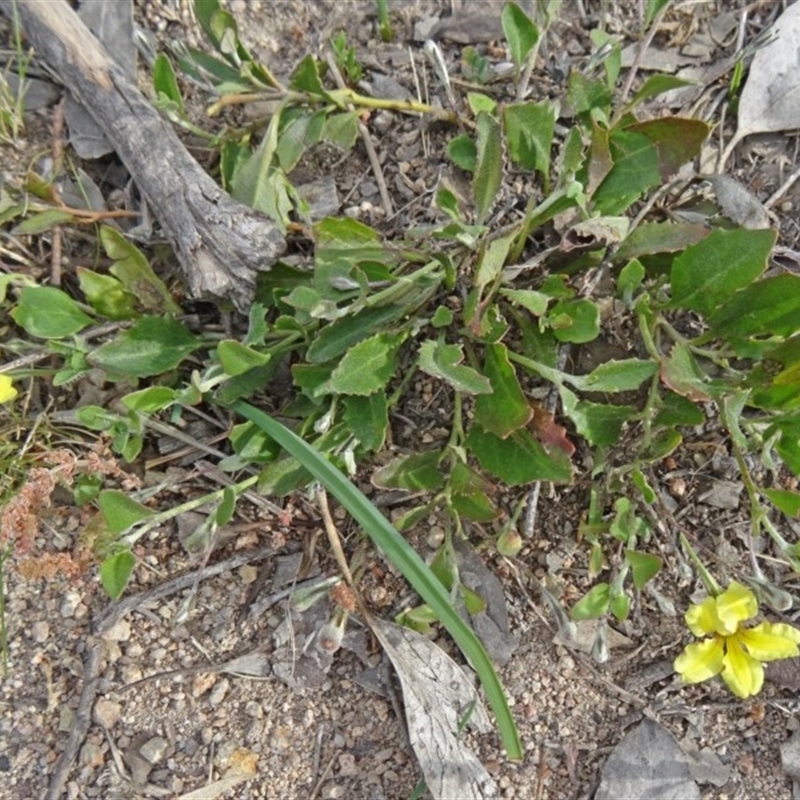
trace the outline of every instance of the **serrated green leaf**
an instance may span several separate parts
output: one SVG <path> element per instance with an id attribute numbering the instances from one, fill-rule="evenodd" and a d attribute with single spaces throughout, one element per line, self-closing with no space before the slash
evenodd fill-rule
<path id="1" fill-rule="evenodd" d="M 103 490 L 98 496 L 98 505 L 105 521 L 109 532 L 116 535 L 122 534 L 135 524 L 153 516 L 155 512 L 131 498 L 124 492 L 117 490 Z"/>
<path id="2" fill-rule="evenodd" d="M 703 412 L 693 402 L 679 394 L 667 391 L 662 398 L 662 404 L 653 422 L 655 427 L 695 426 L 702 424 L 705 418 Z"/>
<path id="3" fill-rule="evenodd" d="M 599 335 L 600 327 L 599 309 L 593 302 L 584 298 L 556 303 L 549 311 L 545 318 L 552 329 L 555 337 L 561 342 L 582 343 L 593 341 Z"/>
<path id="4" fill-rule="evenodd" d="M 476 164 L 472 183 L 476 209 L 477 223 L 482 224 L 485 220 L 494 202 L 502 180 L 502 145 L 500 125 L 495 118 L 484 112 L 480 112 L 477 117 L 476 126 L 477 132 L 476 151 Z"/>
<path id="5" fill-rule="evenodd" d="M 625 127 L 625 133 L 642 134 L 648 138 L 656 148 L 661 179 L 666 183 L 680 168 L 698 155 L 711 129 L 707 123 L 698 119 L 667 116 L 635 123 Z"/>
<path id="6" fill-rule="evenodd" d="M 789 274 L 784 274 L 764 279 L 745 287 L 711 315 L 708 320 L 709 327 L 715 335 L 724 338 L 769 335 L 791 336 L 800 330 L 800 276 Z"/>
<path id="7" fill-rule="evenodd" d="M 534 316 L 542 316 L 546 311 L 551 298 L 547 295 L 541 292 L 533 290 L 520 290 L 504 288 L 500 290 L 500 294 L 508 299 L 513 303 L 527 309 Z"/>
<path id="8" fill-rule="evenodd" d="M 200 347 L 200 342 L 188 330 L 184 325 L 170 318 L 143 317 L 116 338 L 93 351 L 88 356 L 88 360 L 94 365 L 113 375 L 122 375 L 134 377 L 145 377 L 161 374 L 177 366 L 184 358 Z"/>
<path id="9" fill-rule="evenodd" d="M 298 91 L 320 96 L 328 97 L 320 78 L 318 62 L 313 56 L 309 54 L 304 57 L 294 70 L 289 83 L 290 88 Z"/>
<path id="10" fill-rule="evenodd" d="M 387 333 L 378 333 L 362 341 L 350 348 L 332 372 L 326 390 L 333 394 L 368 396 L 383 388 L 396 371 L 396 353 L 402 339 L 395 334 Z"/>
<path id="11" fill-rule="evenodd" d="M 790 517 L 800 517 L 800 493 L 795 491 L 780 489 L 761 489 L 760 491 L 764 493 L 775 506 L 780 511 Z"/>
<path id="12" fill-rule="evenodd" d="M 263 353 L 256 350 L 235 340 L 222 340 L 217 347 L 217 355 L 223 370 L 227 375 L 234 376 L 241 375 L 254 368 L 264 366 L 270 362 L 272 357 L 269 353 Z"/>
<path id="13" fill-rule="evenodd" d="M 600 365 L 587 375 L 580 377 L 580 382 L 576 384 L 583 391 L 603 392 L 611 393 L 635 390 L 645 381 L 653 376 L 658 371 L 658 366 L 654 361 L 637 359 L 612 360 Z"/>
<path id="14" fill-rule="evenodd" d="M 595 619 L 602 617 L 608 610 L 610 602 L 610 588 L 607 583 L 603 582 L 596 585 L 579 600 L 573 607 L 571 611 L 571 615 L 574 620 Z"/>
<path id="15" fill-rule="evenodd" d="M 226 486 L 223 490 L 223 498 L 216 510 L 214 517 L 214 521 L 217 526 L 223 526 L 228 524 L 233 517 L 235 510 L 237 498 L 236 490 L 230 486 Z"/>
<path id="16" fill-rule="evenodd" d="M 329 115 L 322 130 L 322 139 L 344 150 L 349 150 L 353 147 L 358 136 L 358 111 L 347 111 Z"/>
<path id="17" fill-rule="evenodd" d="M 184 110 L 183 100 L 171 62 L 164 53 L 160 53 L 156 58 L 153 64 L 153 85 L 157 94 L 161 94 L 176 105 L 179 112 L 183 114 Z"/>
<path id="18" fill-rule="evenodd" d="M 766 268 L 768 258 L 776 239 L 777 233 L 771 230 L 734 229 L 730 230 L 715 230 L 700 242 L 688 248 L 674 259 L 671 271 L 672 300 L 669 307 L 688 309 L 708 314 L 733 297 L 735 293 L 758 278 Z"/>
<path id="19" fill-rule="evenodd" d="M 562 386 L 559 390 L 561 395 L 564 410 L 575 426 L 579 434 L 592 444 L 599 446 L 609 446 L 618 442 L 624 423 L 637 412 L 634 406 L 599 404 L 581 400 L 571 391 Z"/>
<path id="20" fill-rule="evenodd" d="M 458 391 L 468 394 L 490 394 L 492 390 L 489 380 L 471 367 L 461 364 L 464 358 L 461 345 L 452 345 L 427 340 L 420 345 L 419 356 L 419 367 L 422 371 L 447 383 Z"/>
<path id="21" fill-rule="evenodd" d="M 279 134 L 276 153 L 281 168 L 288 174 L 296 165 L 307 148 L 317 143 L 322 135 L 322 131 L 326 121 L 326 115 L 324 111 L 313 112 L 305 109 L 300 109 L 298 115 L 288 119 L 288 112 L 284 114 L 284 125 Z"/>
<path id="22" fill-rule="evenodd" d="M 388 402 L 384 391 L 377 391 L 365 397 L 351 395 L 343 398 L 345 424 L 366 450 L 378 451 L 383 447 L 389 423 L 388 414 Z"/>
<path id="23" fill-rule="evenodd" d="M 26 286 L 21 290 L 19 302 L 11 312 L 11 318 L 29 334 L 38 338 L 57 339 L 69 336 L 92 324 L 94 320 L 82 311 L 75 302 L 61 290 L 51 287 Z"/>
<path id="24" fill-rule="evenodd" d="M 469 172 L 474 172 L 477 164 L 477 148 L 475 143 L 471 137 L 466 134 L 462 134 L 455 137 L 448 142 L 447 149 L 448 157 L 460 168 Z"/>
<path id="25" fill-rule="evenodd" d="M 515 2 L 506 2 L 503 7 L 501 15 L 501 22 L 504 34 L 509 44 L 509 48 L 513 61 L 518 68 L 524 63 L 529 53 L 539 40 L 539 31 L 537 26 Z"/>
<path id="26" fill-rule="evenodd" d="M 485 430 L 503 439 L 514 431 L 527 425 L 534 413 L 519 384 L 514 367 L 510 363 L 505 345 L 495 344 L 486 347 L 483 374 L 490 381 L 492 392 L 478 396 L 475 402 L 475 419 Z"/>
<path id="27" fill-rule="evenodd" d="M 180 306 L 175 302 L 166 286 L 154 272 L 147 259 L 141 251 L 118 231 L 110 226 L 100 226 L 100 239 L 106 254 L 115 262 L 108 270 L 113 275 L 118 278 L 129 292 L 136 297 L 140 307 L 153 313 L 167 313 L 177 315 L 183 312 Z"/>
<path id="28" fill-rule="evenodd" d="M 494 488 L 491 483 L 474 470 L 459 460 L 453 468 L 450 477 L 450 489 L 452 505 L 460 517 L 481 523 L 489 523 L 498 517 L 499 511 L 490 498 Z"/>
<path id="29" fill-rule="evenodd" d="M 636 551 L 629 549 L 625 549 L 625 556 L 631 567 L 631 572 L 634 585 L 637 590 L 641 591 L 647 582 L 653 578 L 660 570 L 662 566 L 662 561 L 659 557 L 646 553 Z"/>
<path id="30" fill-rule="evenodd" d="M 130 410 L 146 414 L 150 414 L 168 407 L 177 401 L 179 393 L 175 390 L 165 386 L 154 386 L 127 394 L 122 399 L 123 404 Z"/>
<path id="31" fill-rule="evenodd" d="M 595 213 L 609 216 L 620 215 L 634 203 L 645 191 L 660 184 L 659 159 L 658 150 L 648 137 L 641 133 L 626 130 L 613 133 L 609 142 L 613 166 L 592 195 Z"/>
<path id="32" fill-rule="evenodd" d="M 110 319 L 117 320 L 133 319 L 140 315 L 136 309 L 136 296 L 128 291 L 118 278 L 108 275 L 103 275 L 82 267 L 76 267 L 80 287 L 88 302 L 96 312 Z"/>
<path id="33" fill-rule="evenodd" d="M 514 232 L 490 241 L 481 252 L 473 281 L 473 285 L 480 291 L 495 281 L 500 275 L 505 264 L 512 243 L 516 235 L 516 230 Z"/>
<path id="34" fill-rule="evenodd" d="M 555 449 L 550 453 L 526 430 L 517 430 L 504 440 L 483 430 L 478 424 L 472 426 L 466 440 L 466 446 L 476 456 L 482 468 L 510 486 L 526 484 L 538 480 L 558 482 L 565 482 L 570 480 L 572 472 L 569 457 L 562 451 Z"/>
<path id="35" fill-rule="evenodd" d="M 437 451 L 428 451 L 395 459 L 377 470 L 373 473 L 372 481 L 375 486 L 386 489 L 402 489 L 413 492 L 435 492 L 444 485 L 444 479 L 439 469 L 439 463 L 442 457 L 442 453 Z"/>
<path id="36" fill-rule="evenodd" d="M 136 562 L 135 556 L 128 550 L 124 550 L 104 559 L 99 568 L 99 576 L 104 589 L 112 600 L 118 600 L 126 588 Z"/>
<path id="37" fill-rule="evenodd" d="M 341 318 L 326 326 L 317 334 L 307 352 L 306 356 L 310 362 L 319 364 L 338 358 L 356 344 L 372 334 L 379 328 L 385 326 L 402 315 L 404 310 L 399 306 L 388 305 L 371 307 Z"/>
<path id="38" fill-rule="evenodd" d="M 688 347 L 682 343 L 676 343 L 673 347 L 668 358 L 662 360 L 661 369 L 661 378 L 663 383 L 674 392 L 692 401 L 703 402 L 710 400 L 708 381 Z"/>
<path id="39" fill-rule="evenodd" d="M 556 116 L 556 106 L 547 100 L 540 103 L 530 102 L 505 105 L 503 111 L 503 116 L 510 157 L 526 169 L 539 171 L 543 176 L 545 192 L 549 192 L 549 171 Z"/>
<path id="40" fill-rule="evenodd" d="M 697 223 L 647 222 L 638 226 L 625 238 L 613 256 L 615 261 L 620 262 L 633 258 L 651 254 L 680 252 L 706 238 L 711 231 L 705 224 Z"/>
<path id="41" fill-rule="evenodd" d="M 448 307 L 439 305 L 431 319 L 431 325 L 436 328 L 448 327 L 454 321 L 454 314 Z"/>
<path id="42" fill-rule="evenodd" d="M 21 222 L 12 229 L 11 234 L 17 236 L 38 234 L 50 230 L 55 226 L 70 222 L 74 219 L 74 215 L 69 212 L 58 209 L 47 209 L 47 210 L 29 215 Z"/>
<path id="43" fill-rule="evenodd" d="M 603 81 L 586 77 L 578 70 L 573 70 L 569 73 L 567 88 L 567 103 L 576 115 L 585 114 L 593 109 L 605 110 L 610 104 L 612 93 Z"/>

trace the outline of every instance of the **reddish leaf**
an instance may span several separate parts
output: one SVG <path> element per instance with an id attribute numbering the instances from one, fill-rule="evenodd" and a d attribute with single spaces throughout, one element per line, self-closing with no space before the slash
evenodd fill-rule
<path id="1" fill-rule="evenodd" d="M 567 437 L 567 429 L 556 423 L 554 416 L 538 405 L 532 405 L 533 415 L 532 424 L 537 436 L 542 443 L 550 447 L 554 447 L 562 451 L 569 457 L 574 453 L 575 447 Z"/>
<path id="2" fill-rule="evenodd" d="M 702 146 L 710 131 L 710 125 L 699 120 L 675 117 L 666 117 L 637 123 L 626 127 L 624 131 L 644 134 L 657 148 L 659 160 L 659 171 L 663 180 L 667 180 L 678 171 L 680 167 L 698 155 Z"/>

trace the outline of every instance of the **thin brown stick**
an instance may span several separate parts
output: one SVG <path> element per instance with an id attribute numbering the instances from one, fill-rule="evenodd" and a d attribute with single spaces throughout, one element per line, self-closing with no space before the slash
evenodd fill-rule
<path id="1" fill-rule="evenodd" d="M 234 570 L 246 564 L 259 560 L 272 553 L 275 548 L 271 545 L 266 545 L 255 550 L 239 553 L 229 558 L 200 570 L 182 575 L 150 590 L 144 591 L 129 597 L 111 606 L 100 618 L 95 626 L 96 632 L 102 634 L 109 630 L 115 624 L 126 615 L 147 603 L 167 597 L 192 586 L 196 580 L 205 580 Z"/>
<path id="2" fill-rule="evenodd" d="M 71 769 L 88 732 L 91 722 L 91 714 L 99 688 L 101 659 L 104 644 L 98 640 L 91 645 L 84 663 L 83 685 L 77 710 L 64 748 L 57 760 L 52 772 L 46 795 L 44 800 L 58 800 L 64 796 L 66 783 Z"/>
<path id="3" fill-rule="evenodd" d="M 366 150 L 379 191 L 385 216 L 390 217 L 395 211 L 386 184 L 382 169 L 368 129 L 360 120 L 358 126 L 360 135 Z M 326 53 L 326 62 L 339 89 L 347 88 L 332 54 Z M 353 106 L 348 104 L 349 110 L 353 111 Z"/>
<path id="4" fill-rule="evenodd" d="M 652 23 L 644 39 L 640 41 L 634 60 L 628 72 L 621 94 L 621 103 L 625 103 L 632 87 L 633 82 L 646 52 L 650 45 L 666 12 L 670 6 L 668 2 L 658 13 Z"/>
<path id="5" fill-rule="evenodd" d="M 55 765 L 44 800 L 58 800 L 63 796 L 67 778 L 91 725 L 91 714 L 98 691 L 103 641 L 96 641 L 89 650 L 84 665 L 83 686 L 75 719 L 64 748 Z M 148 602 L 166 597 L 191 586 L 195 581 L 204 580 L 236 569 L 252 561 L 262 558 L 274 550 L 273 546 L 266 546 L 257 550 L 241 553 L 202 570 L 187 574 L 147 591 L 142 592 L 116 604 L 106 611 L 95 626 L 95 632 L 102 635 L 127 614 Z"/>
<path id="6" fill-rule="evenodd" d="M 317 484 L 315 491 L 315 498 L 320 511 L 330 547 L 338 567 L 348 585 L 351 589 L 355 590 L 353 578 L 346 557 L 342 548 L 340 538 L 328 506 L 327 495 L 324 488 Z"/>

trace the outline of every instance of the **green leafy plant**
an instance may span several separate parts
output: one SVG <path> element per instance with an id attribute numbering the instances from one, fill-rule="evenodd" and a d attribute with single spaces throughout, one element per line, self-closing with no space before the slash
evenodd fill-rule
<path id="1" fill-rule="evenodd" d="M 354 48 L 348 45 L 346 36 L 344 32 L 339 32 L 336 36 L 331 39 L 331 46 L 333 50 L 337 65 L 351 85 L 356 83 L 363 77 L 363 71 L 357 59 Z"/>
<path id="2" fill-rule="evenodd" d="M 755 457 L 774 475 L 779 464 L 800 476 L 800 277 L 765 272 L 775 233 L 638 216 L 638 204 L 698 155 L 710 126 L 698 119 L 642 114 L 644 102 L 685 83 L 671 76 L 650 76 L 629 101 L 614 103 L 619 67 L 619 42 L 593 33 L 594 57 L 584 70 L 571 72 L 562 101 L 521 99 L 501 105 L 482 92 L 469 93 L 460 115 L 418 103 L 380 100 L 332 86 L 323 63 L 307 55 L 284 86 L 242 46 L 233 17 L 214 0 L 195 0 L 198 20 L 216 54 L 185 47 L 173 53 L 178 68 L 214 93 L 213 114 L 235 103 L 272 99 L 275 111 L 246 130 L 230 129 L 206 137 L 220 151 L 220 181 L 238 198 L 291 227 L 299 217 L 313 248 L 312 264 L 280 261 L 261 276 L 245 335 L 236 338 L 193 331 L 143 253 L 113 228 L 100 228 L 99 239 L 112 264 L 107 271 L 83 269 L 78 275 L 83 302 L 58 289 L 9 278 L 11 317 L 44 357 L 60 359 L 58 368 L 35 367 L 24 372 L 65 386 L 95 369 L 120 392 L 115 411 L 88 405 L 76 412 L 81 425 L 108 434 L 116 451 L 130 461 L 140 453 L 146 433 L 167 412 L 175 419 L 201 404 L 219 405 L 244 419 L 232 428 L 222 468 L 239 476 L 234 486 L 197 499 L 215 508 L 195 538 L 205 548 L 246 488 L 283 496 L 319 480 L 418 592 L 421 604 L 402 613 L 401 621 L 422 631 L 443 623 L 475 668 L 492 703 L 509 756 L 522 755 L 505 697 L 483 646 L 455 609 L 480 610 L 486 600 L 462 583 L 455 543 L 481 529 L 485 545 L 510 558 L 524 545 L 515 527 L 522 503 L 509 514 L 498 496 L 540 481 L 569 485 L 587 462 L 592 486 L 579 536 L 585 544 L 589 587 L 572 609 L 572 617 L 624 620 L 665 563 L 656 546 L 654 466 L 678 449 L 687 430 L 714 416 L 725 429 L 750 501 L 753 536 L 767 533 L 788 565 L 800 568 L 800 552 L 782 537 L 773 516 L 800 514 L 800 493 L 755 480 L 747 464 Z M 306 151 L 324 142 L 346 150 L 355 144 L 361 108 L 384 108 L 462 124 L 448 144 L 448 157 L 469 176 L 471 195 L 464 203 L 443 186 L 436 193 L 437 222 L 389 240 L 377 229 L 350 218 L 309 219 L 289 176 Z M 191 505 L 154 514 L 142 497 L 86 486 L 99 515 L 94 544 L 102 582 L 111 597 L 120 597 L 135 567 L 133 544 L 150 528 Z M 393 416 L 402 412 L 417 382 L 437 389 L 450 429 L 414 452 L 385 453 Z M 545 14 L 535 22 L 510 2 L 501 17 L 521 87 L 550 21 Z M 385 456 L 370 475 L 374 487 L 408 492 L 409 502 L 391 525 L 349 480 L 377 454 Z M 164 56 L 155 63 L 154 81 L 161 109 L 174 122 L 189 127 L 173 62 Z M 445 522 L 445 537 L 429 566 L 401 536 L 434 512 Z M 510 222 L 497 211 L 509 169 L 536 186 L 524 211 Z M 625 330 L 628 345 L 587 367 L 578 356 L 613 339 L 610 320 Z M 355 55 L 340 35 L 332 45 L 349 80 L 355 81 Z M 264 398 L 264 390 L 282 371 L 291 375 L 291 390 L 282 400 Z M 478 83 L 488 78 L 489 59 L 467 49 L 462 54 Z M 22 204 L 11 204 L 6 220 L 27 214 Z M 765 592 L 770 586 L 754 562 L 754 579 Z M 35 231 L 55 222 L 38 217 Z"/>

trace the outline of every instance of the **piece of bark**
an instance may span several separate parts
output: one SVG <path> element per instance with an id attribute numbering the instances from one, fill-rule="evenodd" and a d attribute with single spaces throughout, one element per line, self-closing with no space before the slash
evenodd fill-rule
<path id="1" fill-rule="evenodd" d="M 151 106 L 94 37 L 65 0 L 16 0 L 18 18 L 38 57 L 43 59 L 73 95 L 97 121 L 153 210 L 163 230 L 175 250 L 191 297 L 230 300 L 240 310 L 246 312 L 252 300 L 258 271 L 268 270 L 285 248 L 285 238 L 276 224 L 264 215 L 231 199 L 188 153 L 167 121 Z M 13 18 L 13 0 L 0 0 L 0 11 Z"/>
<path id="2" fill-rule="evenodd" d="M 132 81 L 136 81 L 137 69 L 137 56 L 134 41 L 133 0 L 116 0 L 112 4 L 106 0 L 81 0 L 78 16 L 101 44 L 113 57 L 126 76 Z M 68 94 L 65 106 L 65 119 L 69 133 L 69 142 L 80 158 L 87 159 L 96 159 L 113 152 L 114 149 L 101 128 L 83 106 Z"/>

